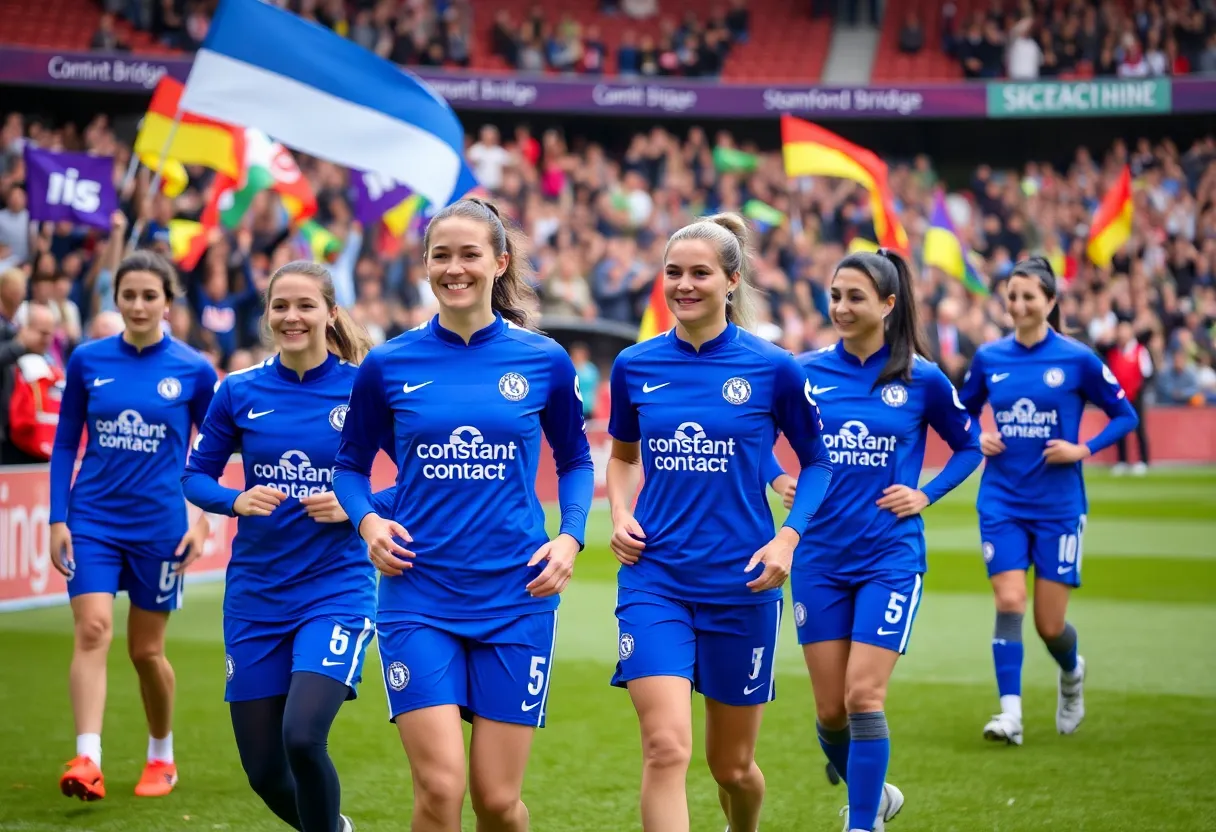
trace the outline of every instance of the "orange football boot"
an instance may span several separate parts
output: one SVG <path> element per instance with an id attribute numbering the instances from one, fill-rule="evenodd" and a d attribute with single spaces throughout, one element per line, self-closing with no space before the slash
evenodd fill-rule
<path id="1" fill-rule="evenodd" d="M 178 780 L 177 771 L 175 763 L 153 760 L 147 763 L 139 782 L 135 788 L 135 795 L 145 797 L 159 797 L 167 795 L 172 791 Z"/>
<path id="2" fill-rule="evenodd" d="M 67 764 L 68 769 L 62 776 L 60 780 L 60 789 L 65 796 L 78 798 L 84 801 L 93 801 L 103 799 L 105 795 L 104 778 L 98 765 L 90 757 L 79 755 Z"/>

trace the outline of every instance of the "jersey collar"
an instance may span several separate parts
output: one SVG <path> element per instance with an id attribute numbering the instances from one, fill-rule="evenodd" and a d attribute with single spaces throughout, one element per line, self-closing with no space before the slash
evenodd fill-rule
<path id="1" fill-rule="evenodd" d="M 136 357 L 149 357 L 158 354 L 168 347 L 171 340 L 169 335 L 163 333 L 159 341 L 142 349 L 138 349 L 127 341 L 121 334 L 114 336 L 117 338 L 119 350 L 126 355 Z"/>
<path id="2" fill-rule="evenodd" d="M 506 323 L 500 314 L 496 312 L 493 323 L 475 332 L 467 345 L 462 337 L 456 333 L 440 325 L 438 313 L 431 320 L 430 327 L 431 331 L 437 338 L 445 343 L 455 346 L 472 348 L 482 346 L 490 341 L 506 328 Z"/>
<path id="3" fill-rule="evenodd" d="M 302 379 L 297 372 L 283 366 L 277 354 L 271 358 L 271 363 L 279 377 L 287 381 L 300 384 L 307 384 L 325 376 L 340 361 L 334 353 L 327 353 L 326 359 L 319 365 L 305 372 Z"/>
<path id="4" fill-rule="evenodd" d="M 863 368 L 876 365 L 885 365 L 886 361 L 890 354 L 890 348 L 886 343 L 875 353 L 863 362 L 846 350 L 843 345 L 843 340 L 839 340 L 835 346 L 835 350 L 838 356 L 844 361 L 855 366 Z"/>
<path id="5" fill-rule="evenodd" d="M 690 343 L 679 338 L 674 327 L 670 330 L 669 336 L 676 349 L 685 354 L 693 356 L 705 356 L 713 353 L 723 348 L 735 340 L 738 335 L 738 328 L 734 323 L 728 322 L 725 330 L 718 336 L 703 344 L 699 350 L 695 349 Z"/>
<path id="6" fill-rule="evenodd" d="M 1027 347 L 1017 340 L 1016 336 L 1011 339 L 1016 348 L 1020 351 L 1025 353 L 1029 353 L 1037 351 L 1053 343 L 1058 336 L 1055 330 L 1049 326 L 1046 335 L 1043 339 L 1031 346 Z"/>

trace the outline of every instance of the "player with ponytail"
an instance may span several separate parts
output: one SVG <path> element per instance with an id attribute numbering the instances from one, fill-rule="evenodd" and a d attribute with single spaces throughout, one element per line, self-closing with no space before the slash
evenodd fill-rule
<path id="1" fill-rule="evenodd" d="M 891 748 L 884 708 L 888 681 L 907 645 L 921 598 L 926 552 L 922 511 L 962 482 L 981 463 L 977 429 L 943 372 L 927 358 L 911 273 L 901 255 L 886 250 L 849 254 L 836 267 L 830 285 L 830 319 L 840 339 L 834 346 L 802 356 L 812 395 L 823 406 L 824 438 L 835 474 L 821 510 L 810 520 L 795 555 L 792 585 L 795 621 L 813 686 L 819 740 L 833 770 L 848 783 L 845 830 L 879 830 L 900 811 L 904 798 L 898 789 L 884 782 Z M 923 488 L 919 488 L 927 430 L 931 426 L 955 451 L 942 471 Z"/>
<path id="2" fill-rule="evenodd" d="M 327 749 L 329 731 L 342 703 L 355 697 L 366 649 L 374 632 L 376 579 L 364 545 L 333 492 L 333 470 L 357 367 L 371 345 L 368 335 L 336 304 L 332 279 L 323 265 L 297 260 L 276 270 L 268 285 L 263 323 L 277 353 L 258 365 L 229 374 L 218 387 L 181 481 L 187 499 L 209 513 L 239 517 L 226 577 L 224 620 L 227 683 L 225 691 L 239 754 L 251 787 L 277 817 L 301 832 L 350 832 L 354 824 L 340 812 L 340 783 Z M 245 490 L 228 488 L 218 482 L 233 452 L 241 451 Z M 391 502 L 395 489 L 376 495 L 378 504 Z"/>
<path id="3" fill-rule="evenodd" d="M 432 320 L 372 351 L 359 370 L 342 439 L 334 487 L 380 572 L 377 635 L 390 711 L 410 763 L 413 786 L 413 828 L 459 832 L 467 781 L 478 829 L 527 830 L 530 817 L 520 795 L 535 730 L 545 725 L 559 602 L 581 548 L 594 488 L 594 471 L 584 427 L 581 393 L 571 359 L 556 342 L 531 330 L 533 296 L 526 280 L 527 261 L 519 232 L 506 224 L 492 202 L 465 198 L 440 210 L 429 223 L 423 240 L 427 276 L 440 308 Z M 370 472 L 379 436 L 388 434 L 397 452 L 400 500 L 377 508 L 370 499 Z M 535 485 L 542 433 L 550 443 L 557 469 L 561 522 L 559 533 L 550 540 Z M 462 717 L 472 722 L 472 740 L 466 756 Z"/>
<path id="4" fill-rule="evenodd" d="M 1058 666 L 1056 726 L 1059 734 L 1075 733 L 1084 717 L 1085 660 L 1078 652 L 1077 632 L 1066 616 L 1070 592 L 1081 584 L 1083 536 L 1088 508 L 1081 461 L 1114 443 L 1137 426 L 1139 419 L 1113 373 L 1090 348 L 1060 333 L 1057 280 L 1048 259 L 1033 256 L 1016 264 L 1006 285 L 1005 296 L 1015 333 L 978 349 L 961 391 L 962 401 L 977 420 L 986 402 L 991 404 L 998 430 L 982 434 L 981 447 L 987 459 L 977 501 L 983 555 L 997 606 L 992 648 L 1001 711 L 983 727 L 985 739 L 1019 746 L 1023 741 L 1021 675 L 1023 659 L 1022 624 L 1027 603 L 1026 572 L 1034 567 L 1034 619 L 1037 632 Z M 1104 430 L 1084 443 L 1079 442 L 1081 418 L 1087 402 L 1093 402 L 1111 418 Z"/>
<path id="5" fill-rule="evenodd" d="M 753 756 L 765 704 L 775 699 L 775 658 L 783 606 L 781 588 L 790 572 L 793 549 L 818 508 L 832 475 L 820 434 L 820 419 L 805 374 L 791 355 L 746 330 L 752 320 L 753 294 L 746 226 L 738 215 L 723 214 L 694 222 L 674 233 L 666 247 L 662 289 L 677 324 L 671 331 L 621 351 L 612 368 L 610 433 L 614 439 L 606 477 L 613 522 L 611 547 L 621 565 L 618 578 L 619 659 L 612 683 L 627 689 L 639 719 L 642 736 L 641 818 L 647 832 L 686 832 L 690 828 L 685 784 L 692 746 L 692 689 L 706 697 L 707 758 L 730 831 L 756 832 L 766 785 Z M 796 498 L 788 519 L 776 535 L 764 485 L 777 431 L 787 434 L 801 464 Z"/>

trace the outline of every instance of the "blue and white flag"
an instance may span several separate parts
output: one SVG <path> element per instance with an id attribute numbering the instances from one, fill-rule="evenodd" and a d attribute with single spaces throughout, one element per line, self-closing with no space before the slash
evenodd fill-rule
<path id="1" fill-rule="evenodd" d="M 433 203 L 444 207 L 467 193 L 463 160 L 464 128 L 447 102 L 415 76 L 321 26 L 259 0 L 222 0 L 192 67 L 180 104 L 183 111 L 262 130 L 289 147 L 345 166 L 373 172 L 406 185 Z"/>
<path id="2" fill-rule="evenodd" d="M 94 156 L 82 153 L 58 152 L 40 149 L 27 142 L 23 151 L 26 170 L 26 186 L 29 214 L 32 221 L 65 221 L 88 225 L 108 230 L 111 226 L 111 215 L 119 206 L 113 179 L 114 158 L 107 156 Z"/>

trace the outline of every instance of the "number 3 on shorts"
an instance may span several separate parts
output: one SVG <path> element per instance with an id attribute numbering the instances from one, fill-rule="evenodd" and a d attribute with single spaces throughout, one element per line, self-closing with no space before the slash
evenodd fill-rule
<path id="1" fill-rule="evenodd" d="M 331 653 L 339 657 L 344 654 L 349 644 L 349 633 L 339 625 L 335 625 L 331 636 L 330 647 Z"/>
<path id="2" fill-rule="evenodd" d="M 544 688 L 545 682 L 545 672 L 544 667 L 548 659 L 543 656 L 533 656 L 531 659 L 531 665 L 529 674 L 530 678 L 530 682 L 528 686 L 528 693 L 534 696 L 540 695 Z"/>

